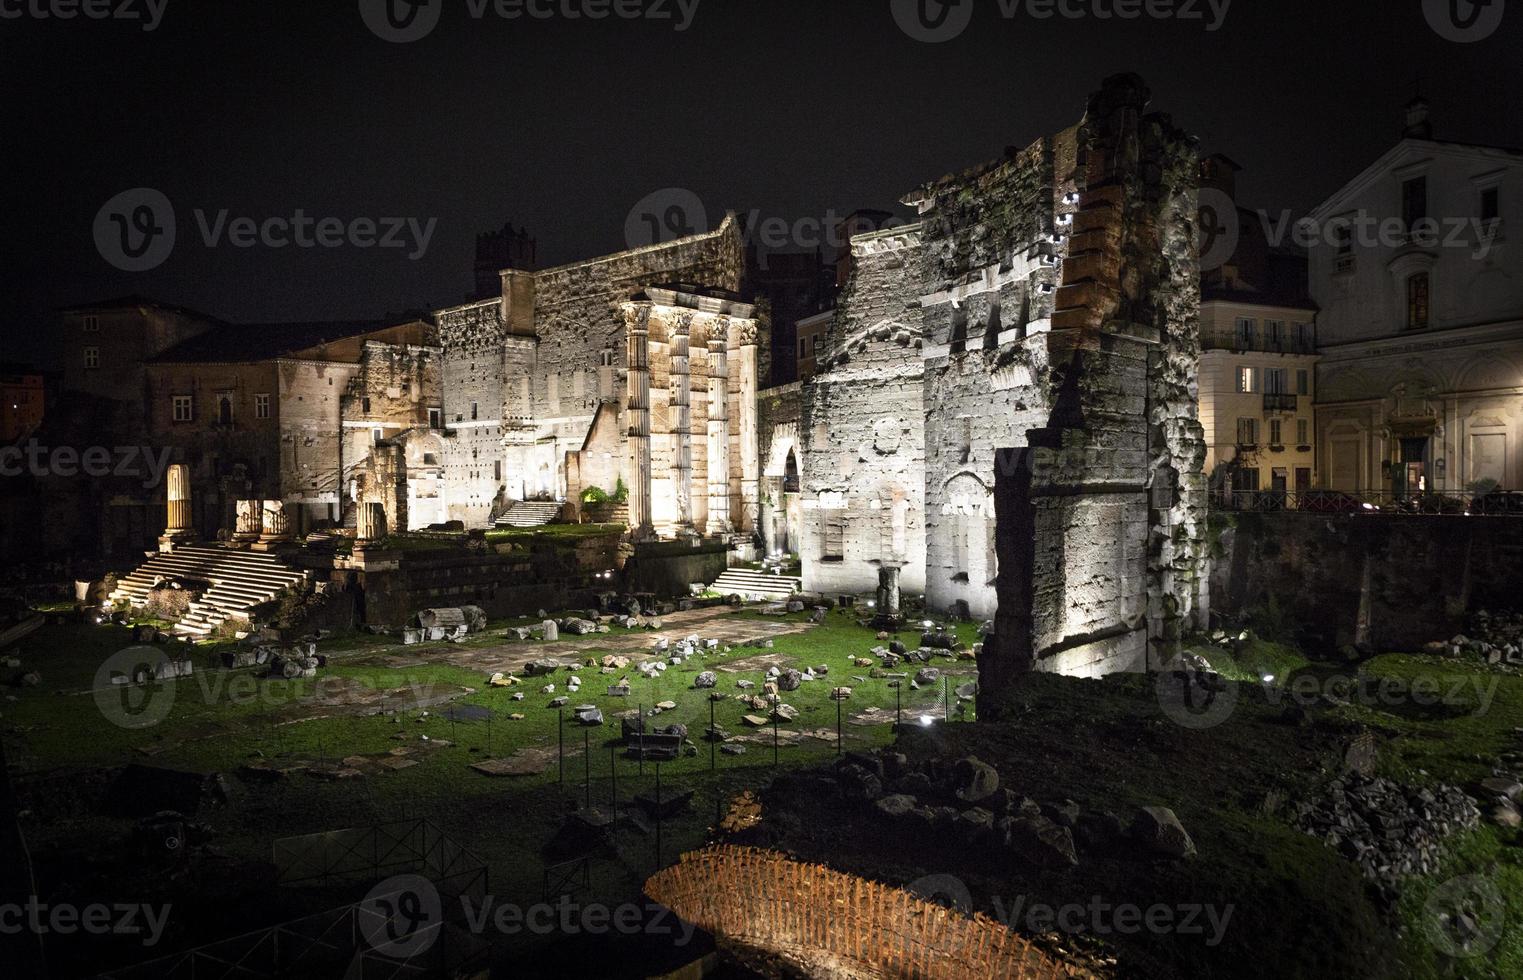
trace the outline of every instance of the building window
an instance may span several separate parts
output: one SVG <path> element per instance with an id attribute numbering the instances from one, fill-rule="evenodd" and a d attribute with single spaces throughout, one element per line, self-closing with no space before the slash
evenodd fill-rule
<path id="1" fill-rule="evenodd" d="M 1310 396 L 1310 370 L 1302 369 L 1296 372 L 1296 394 L 1303 396 Z"/>
<path id="2" fill-rule="evenodd" d="M 367 396 L 363 396 L 361 403 L 361 408 L 362 414 L 369 415 L 371 412 L 371 399 Z"/>
<path id="3" fill-rule="evenodd" d="M 270 395 L 267 393 L 259 393 L 254 395 L 255 419 L 270 419 Z"/>
<path id="4" fill-rule="evenodd" d="M 83 319 L 83 331 L 87 333 L 94 333 L 99 332 L 99 320 L 97 316 L 85 316 Z"/>
<path id="5" fill-rule="evenodd" d="M 1312 325 L 1305 323 L 1298 323 L 1294 325 L 1296 347 L 1299 352 L 1306 353 L 1312 352 L 1314 345 L 1314 337 Z"/>
<path id="6" fill-rule="evenodd" d="M 1430 314 L 1430 293 L 1431 281 L 1428 273 L 1416 273 L 1407 279 L 1407 329 L 1424 329 L 1429 326 Z"/>
<path id="7" fill-rule="evenodd" d="M 98 347 L 90 346 L 83 349 L 84 368 L 89 369 L 98 369 L 100 365 L 100 351 Z"/>
<path id="8" fill-rule="evenodd" d="M 798 356 L 801 360 L 806 357 L 806 338 L 799 338 L 798 343 Z"/>
<path id="9" fill-rule="evenodd" d="M 1256 322 L 1253 318 L 1238 318 L 1236 322 L 1236 344 L 1238 350 L 1251 350 L 1255 344 Z"/>
<path id="10" fill-rule="evenodd" d="M 1285 321 L 1269 320 L 1266 324 L 1266 338 L 1272 350 L 1278 351 L 1283 350 L 1285 338 Z"/>
<path id="11" fill-rule="evenodd" d="M 605 367 L 613 367 L 615 354 L 614 350 L 605 350 L 600 354 L 600 366 Z"/>
<path id="12" fill-rule="evenodd" d="M 1427 177 L 1417 177 L 1404 182 L 1402 186 L 1402 220 L 1409 234 L 1413 232 L 1415 225 L 1428 217 Z"/>
<path id="13" fill-rule="evenodd" d="M 474 421 L 478 419 L 479 411 L 477 402 L 472 402 L 471 405 L 470 418 Z"/>
<path id="14" fill-rule="evenodd" d="M 1500 189 L 1496 187 L 1490 187 L 1482 190 L 1480 196 L 1480 218 L 1483 223 L 1489 223 L 1497 220 L 1500 216 Z"/>
<path id="15" fill-rule="evenodd" d="M 1239 418 L 1237 424 L 1237 445 L 1246 447 L 1256 446 L 1258 441 L 1258 420 L 1253 418 Z"/>
<path id="16" fill-rule="evenodd" d="M 193 395 L 174 395 L 172 399 L 172 417 L 174 422 L 181 423 L 193 421 Z"/>
<path id="17" fill-rule="evenodd" d="M 231 426 L 233 422 L 233 408 L 231 398 L 228 394 L 223 394 L 218 397 L 217 408 L 217 420 L 219 425 L 226 426 Z"/>
<path id="18" fill-rule="evenodd" d="M 1288 370 L 1281 368 L 1264 370 L 1265 392 L 1271 394 L 1288 394 Z"/>
<path id="19" fill-rule="evenodd" d="M 1299 419 L 1297 422 L 1297 445 L 1303 447 L 1309 445 L 1309 422 L 1305 419 Z"/>
<path id="20" fill-rule="evenodd" d="M 442 409 L 438 408 L 430 408 L 428 411 L 428 418 L 429 428 L 436 430 L 442 428 Z"/>
<path id="21" fill-rule="evenodd" d="M 1249 366 L 1240 366 L 1237 371 L 1237 389 L 1238 393 L 1250 394 L 1256 392 L 1258 387 L 1256 383 L 1256 372 L 1254 368 Z"/>
<path id="22" fill-rule="evenodd" d="M 1282 437 L 1283 431 L 1282 422 L 1278 419 L 1270 421 L 1270 442 L 1271 446 L 1283 446 L 1283 441 Z"/>

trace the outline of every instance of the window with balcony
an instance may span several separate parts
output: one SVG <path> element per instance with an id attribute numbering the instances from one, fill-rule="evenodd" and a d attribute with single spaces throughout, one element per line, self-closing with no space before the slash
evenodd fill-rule
<path id="1" fill-rule="evenodd" d="M 1235 347 L 1240 350 L 1252 350 L 1256 340 L 1256 321 L 1251 318 L 1237 318 L 1235 329 Z"/>
<path id="2" fill-rule="evenodd" d="M 1278 320 L 1268 320 L 1266 324 L 1266 340 L 1271 350 L 1280 351 L 1284 349 L 1286 339 L 1285 322 Z"/>
<path id="3" fill-rule="evenodd" d="M 1297 352 L 1310 353 L 1315 349 L 1315 337 L 1312 325 L 1307 323 L 1295 323 L 1294 328 L 1294 335 Z"/>

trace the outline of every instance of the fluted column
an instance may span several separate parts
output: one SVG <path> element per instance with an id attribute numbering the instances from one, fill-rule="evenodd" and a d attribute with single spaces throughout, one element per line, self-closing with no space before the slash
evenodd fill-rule
<path id="1" fill-rule="evenodd" d="M 649 308 L 625 308 L 628 336 L 628 389 L 630 476 L 629 498 L 630 520 L 635 540 L 645 540 L 654 536 L 651 489 L 649 326 Z"/>
<path id="2" fill-rule="evenodd" d="M 190 470 L 186 464 L 171 464 L 166 471 L 166 494 L 167 504 L 166 527 L 159 540 L 160 551 L 172 551 L 176 545 L 193 541 L 197 538 L 192 527 L 192 512 Z"/>
<path id="3" fill-rule="evenodd" d="M 759 527 L 760 513 L 760 480 L 761 464 L 759 452 L 758 413 L 758 367 L 757 322 L 753 320 L 741 320 L 731 324 L 738 333 L 736 349 L 738 378 L 737 385 L 739 417 L 736 434 L 740 442 L 742 515 L 739 529 L 748 533 L 755 533 Z"/>
<path id="4" fill-rule="evenodd" d="M 727 353 L 728 333 L 726 321 L 715 319 L 710 325 L 707 337 L 707 347 L 709 355 L 709 394 L 707 448 L 708 515 L 706 531 L 711 536 L 730 534 L 732 528 L 729 515 L 730 472 L 729 467 L 729 398 Z"/>
<path id="5" fill-rule="evenodd" d="M 675 459 L 673 467 L 673 476 L 677 526 L 681 529 L 692 528 L 692 438 L 690 351 L 691 315 L 678 315 L 671 337 L 670 372 L 674 388 L 672 412 L 675 441 Z"/>
<path id="6" fill-rule="evenodd" d="M 292 540 L 294 536 L 291 526 L 290 519 L 283 500 L 262 500 L 261 513 L 261 542 L 268 543 Z"/>
<path id="7" fill-rule="evenodd" d="M 357 542 L 375 541 L 387 536 L 385 504 L 377 502 L 361 502 L 358 507 L 357 516 Z"/>

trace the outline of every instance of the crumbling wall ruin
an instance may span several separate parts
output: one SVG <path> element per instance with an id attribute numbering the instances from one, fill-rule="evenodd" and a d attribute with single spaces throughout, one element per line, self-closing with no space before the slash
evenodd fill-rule
<path id="1" fill-rule="evenodd" d="M 1079 134 L 1071 217 L 1059 221 L 1073 228 L 1047 342 L 1051 411 L 1045 426 L 1029 431 L 1027 444 L 1001 452 L 997 468 L 998 615 L 980 659 L 981 690 L 993 693 L 1023 670 L 1044 670 L 1092 676 L 1119 670 L 1158 669 L 1172 656 L 1186 627 L 1204 624 L 1207 595 L 1203 432 L 1196 418 L 1195 381 L 1199 351 L 1195 146 L 1163 116 L 1143 115 L 1148 92 L 1136 76 L 1118 76 L 1093 97 Z"/>

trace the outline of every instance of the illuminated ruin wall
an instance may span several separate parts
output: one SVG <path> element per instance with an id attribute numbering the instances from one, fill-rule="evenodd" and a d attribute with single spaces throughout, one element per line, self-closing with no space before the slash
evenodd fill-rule
<path id="1" fill-rule="evenodd" d="M 1208 596 L 1202 430 L 1196 418 L 1199 312 L 1195 146 L 1164 117 L 1143 114 L 1148 92 L 1134 76 L 1120 76 L 1093 97 L 1079 136 L 1065 225 L 1071 228 L 1047 340 L 1049 416 L 1023 440 L 1003 447 L 995 468 L 999 566 L 996 629 L 979 659 L 983 691 L 994 692 L 1022 671 L 1041 670 L 1091 676 L 1119 670 L 1158 669 L 1176 651 L 1182 631 L 1205 622 Z"/>

